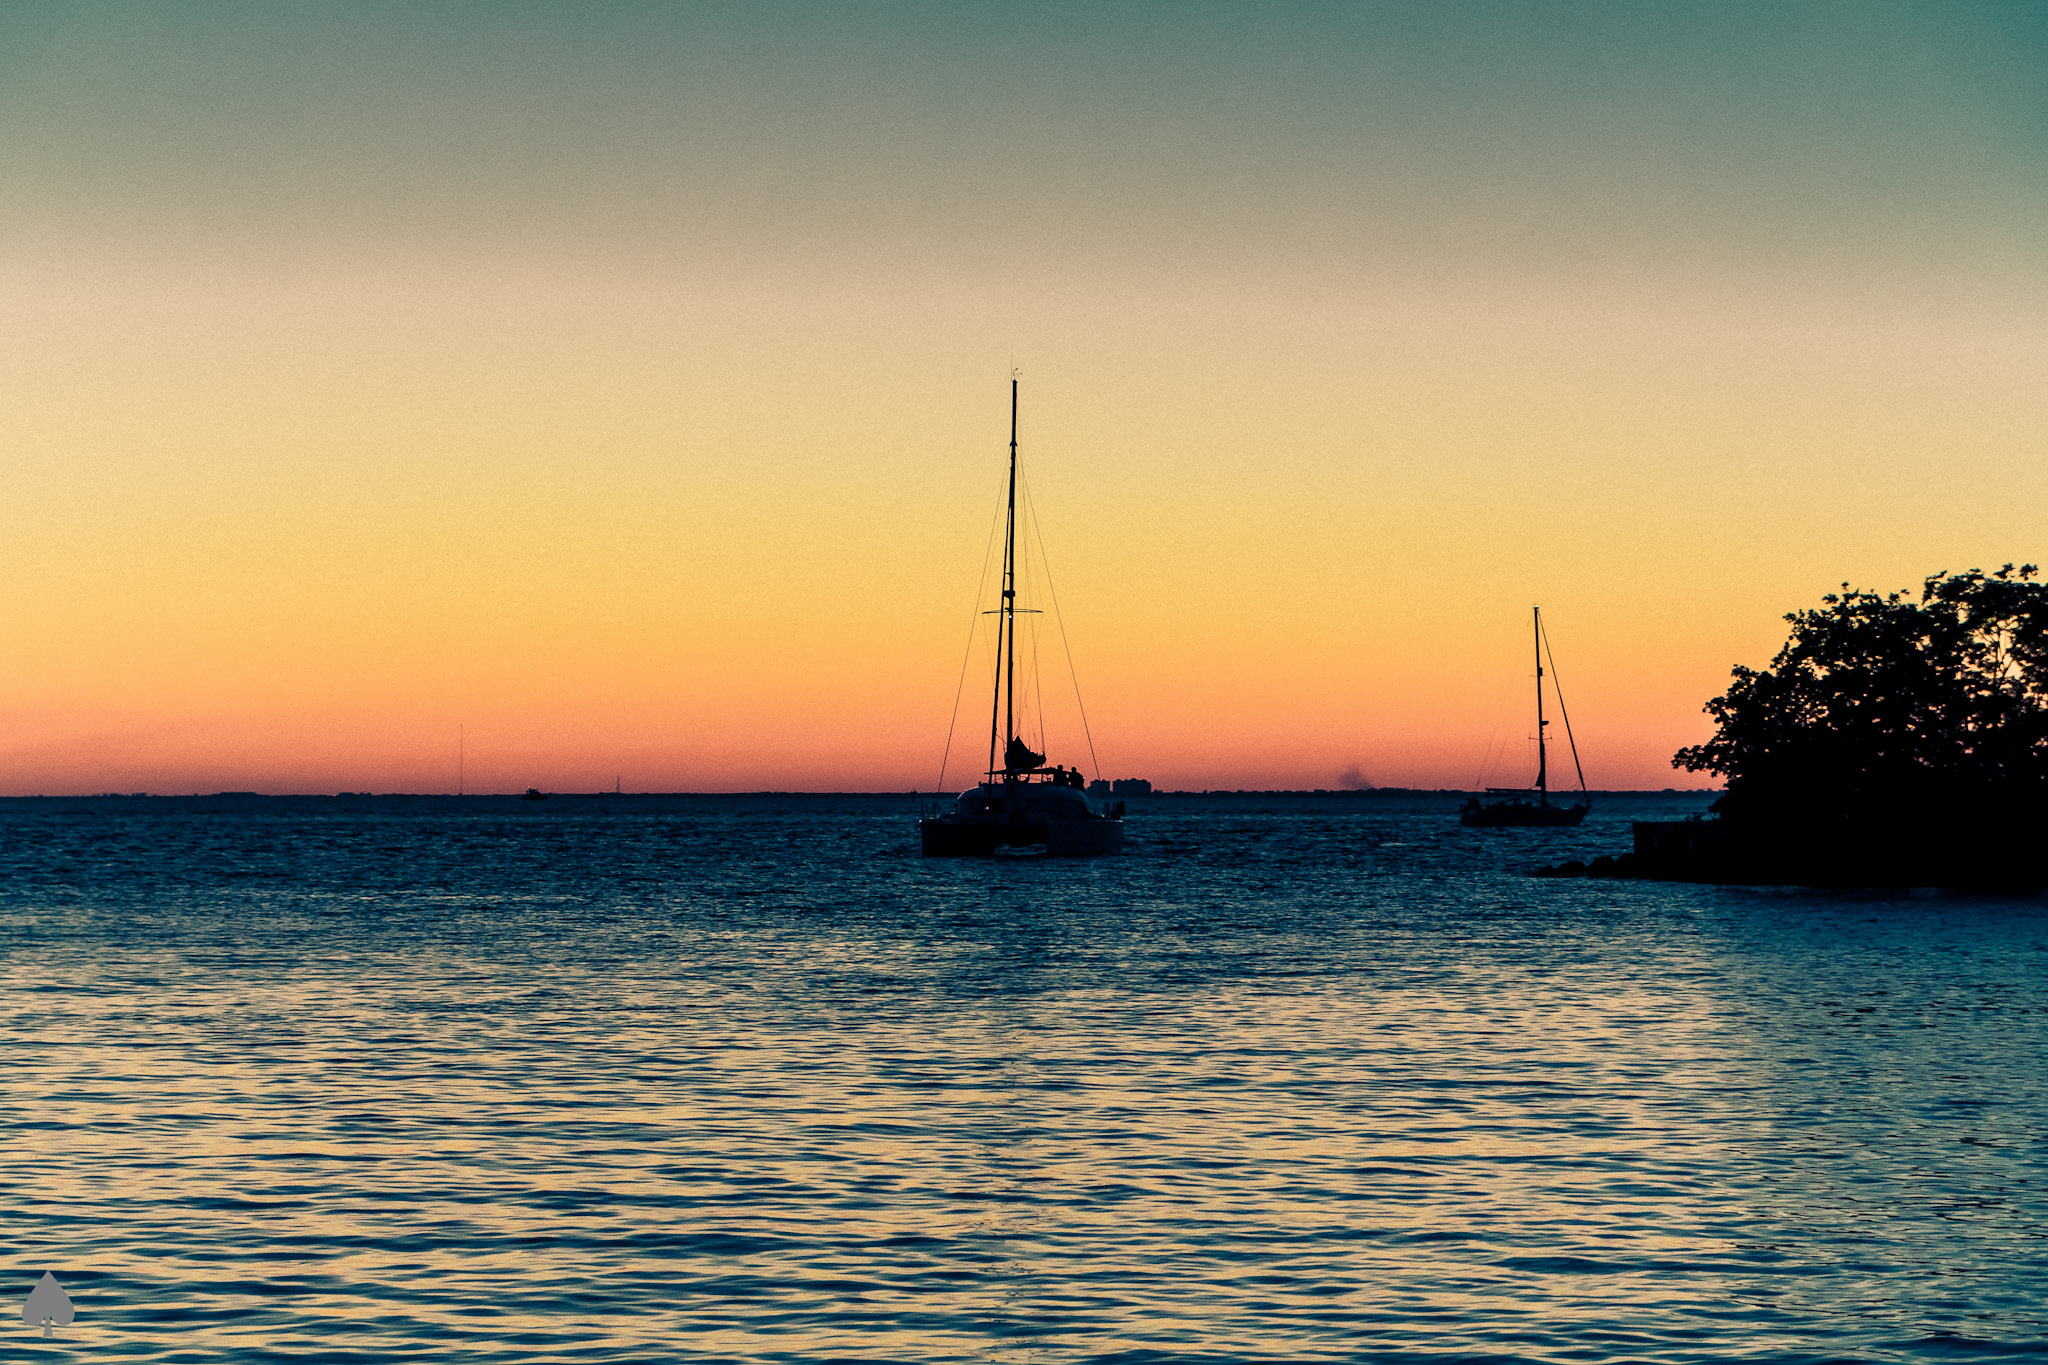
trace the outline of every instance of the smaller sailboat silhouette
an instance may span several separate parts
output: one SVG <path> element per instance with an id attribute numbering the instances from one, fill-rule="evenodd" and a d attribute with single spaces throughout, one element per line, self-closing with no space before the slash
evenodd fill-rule
<path id="1" fill-rule="evenodd" d="M 1585 796 L 1585 784 L 1561 691 L 1557 686 L 1553 661 L 1551 675 L 1579 783 L 1579 799 L 1572 805 L 1553 805 L 1549 800 L 1545 731 L 1548 723 L 1543 714 L 1544 661 L 1549 649 L 1540 621 L 1540 607 L 1533 607 L 1532 620 L 1536 657 L 1536 700 L 1538 767 L 1533 789 L 1488 788 L 1485 795 L 1468 798 L 1460 813 L 1460 823 L 1467 826 L 1561 827 L 1578 825 L 1591 808 Z"/>
<path id="2" fill-rule="evenodd" d="M 45 1338 L 51 1335 L 51 1324 L 68 1325 L 74 1321 L 75 1315 L 73 1304 L 52 1273 L 46 1272 L 27 1298 L 22 1314 L 22 1320 L 25 1324 L 42 1326 Z"/>

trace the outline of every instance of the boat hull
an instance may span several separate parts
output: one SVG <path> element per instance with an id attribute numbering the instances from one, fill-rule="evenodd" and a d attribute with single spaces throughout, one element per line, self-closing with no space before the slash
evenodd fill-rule
<path id="1" fill-rule="evenodd" d="M 921 850 L 925 857 L 986 857 L 1001 854 L 1037 853 L 1047 856 L 1070 857 L 1102 856 L 1121 852 L 1123 841 L 1123 821 L 1112 818 L 1034 821 L 959 820 L 941 817 L 920 821 Z"/>
<path id="2" fill-rule="evenodd" d="M 1475 800 L 1467 803 L 1460 814 L 1460 824 L 1473 827 L 1525 827 L 1546 828 L 1578 826 L 1590 809 L 1590 803 L 1582 802 L 1569 806 L 1561 806 L 1522 801 L 1482 803 Z"/>

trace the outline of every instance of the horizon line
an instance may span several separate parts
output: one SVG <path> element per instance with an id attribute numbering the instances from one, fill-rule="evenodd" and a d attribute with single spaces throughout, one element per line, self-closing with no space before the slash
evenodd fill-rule
<path id="1" fill-rule="evenodd" d="M 251 790 L 229 790 L 210 792 L 111 792 L 0 795 L 0 801 L 167 800 L 257 799 L 264 800 L 419 799 L 423 800 L 644 799 L 742 797 L 892 797 L 929 798 L 953 793 L 918 789 L 816 790 L 771 788 L 715 791 L 558 791 L 494 792 L 406 791 L 271 792 Z M 1156 789 L 1137 797 L 1265 796 L 1311 796 L 1366 797 L 1378 795 L 1474 795 L 1490 789 L 1458 787 L 1383 787 L 1357 788 L 1250 788 Z M 1587 789 L 1559 795 L 1632 796 L 1679 795 L 1720 795 L 1723 787 Z"/>

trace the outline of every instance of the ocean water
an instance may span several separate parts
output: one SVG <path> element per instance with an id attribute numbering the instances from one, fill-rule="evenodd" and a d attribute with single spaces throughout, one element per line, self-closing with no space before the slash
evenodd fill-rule
<path id="1" fill-rule="evenodd" d="M 2048 900 L 1529 879 L 1531 864 L 1625 848 L 1628 820 L 1697 809 L 1692 798 L 1606 798 L 1579 831 L 1463 831 L 1442 798 L 1381 797 L 1160 799 L 1134 803 L 1127 856 L 1092 862 L 920 860 L 908 800 L 875 797 L 0 801 L 0 918 L 8 1345 L 19 1359 L 161 1361 L 1926 1361 L 2048 1354 Z M 19 1300 L 51 1269 L 79 1309 L 49 1340 L 16 1322 Z"/>

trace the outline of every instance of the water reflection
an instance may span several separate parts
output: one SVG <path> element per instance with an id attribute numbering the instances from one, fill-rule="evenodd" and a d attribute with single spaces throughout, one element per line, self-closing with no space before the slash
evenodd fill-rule
<path id="1" fill-rule="evenodd" d="M 1530 840 L 1456 829 L 1434 812 L 1330 804 L 1154 813 L 1125 859 L 1083 865 L 929 864 L 909 855 L 909 822 L 862 804 L 779 812 L 734 801 L 591 812 L 255 809 L 225 816 L 12 807 L 6 890 L 8 1118 L 39 1152 L 14 1211 L 22 1264 L 57 1269 L 81 1309 L 70 1345 L 152 1359 L 457 1350 L 504 1361 L 673 1358 L 1075 1361 L 1106 1358 L 1344 1360 L 1431 1354 L 1537 1359 L 1916 1358 L 1979 1341 L 2018 1350 L 2048 1337 L 2032 1282 L 2041 1241 L 2048 946 L 2040 902 L 1826 896 L 1524 879 Z M 1591 822 L 1574 857 L 1616 836 Z"/>

